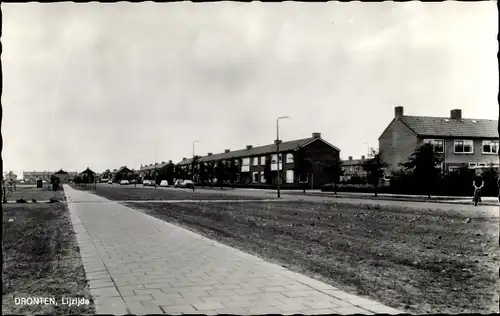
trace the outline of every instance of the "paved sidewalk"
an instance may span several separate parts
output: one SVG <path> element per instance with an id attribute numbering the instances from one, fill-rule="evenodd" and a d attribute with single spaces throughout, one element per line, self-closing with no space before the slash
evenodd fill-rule
<path id="1" fill-rule="evenodd" d="M 401 312 L 373 301 L 343 292 L 336 288 L 304 276 L 235 249 L 221 244 L 179 227 L 149 216 L 120 204 L 86 192 L 75 190 L 65 184 L 68 204 L 78 240 L 86 274 L 96 306 L 96 314 L 149 314 L 153 313 L 182 314 L 235 314 L 239 315 L 258 314 L 332 314 L 366 314 L 383 313 L 396 314 Z"/>

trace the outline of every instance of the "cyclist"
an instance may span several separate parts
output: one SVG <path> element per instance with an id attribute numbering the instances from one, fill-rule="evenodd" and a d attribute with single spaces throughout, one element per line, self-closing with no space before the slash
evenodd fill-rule
<path id="1" fill-rule="evenodd" d="M 476 195 L 477 194 L 478 196 L 478 202 L 481 202 L 481 190 L 484 186 L 484 183 L 482 178 L 480 174 L 476 174 L 473 181 L 473 185 L 475 189 L 474 193 L 473 202 Z"/>

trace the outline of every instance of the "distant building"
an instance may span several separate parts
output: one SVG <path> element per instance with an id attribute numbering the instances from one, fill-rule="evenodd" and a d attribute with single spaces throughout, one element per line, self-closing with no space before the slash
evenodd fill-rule
<path id="1" fill-rule="evenodd" d="M 51 176 L 57 173 L 56 171 L 23 171 L 23 180 L 26 182 L 31 183 L 35 183 L 37 179 L 38 180 L 43 180 L 50 181 Z M 78 175 L 78 172 L 67 172 L 65 171 L 67 174 L 68 181 L 72 181 L 75 176 Z"/>
<path id="2" fill-rule="evenodd" d="M 54 174 L 58 179 L 59 177 L 59 183 L 61 184 L 68 183 L 69 181 L 69 174 L 61 169 Z"/>
<path id="3" fill-rule="evenodd" d="M 343 174 L 341 178 L 342 181 L 348 181 L 352 179 L 354 177 L 362 178 L 366 178 L 368 173 L 364 170 L 363 165 L 366 161 L 365 156 L 361 156 L 361 159 L 353 159 L 352 155 L 347 158 L 349 159 L 342 162 L 342 168 Z"/>
<path id="4" fill-rule="evenodd" d="M 399 106 L 395 109 L 395 116 L 379 138 L 379 150 L 382 160 L 388 164 L 388 171 L 394 171 L 400 168 L 399 164 L 407 161 L 414 151 L 425 143 L 432 144 L 436 153 L 440 155 L 443 161 L 440 167 L 445 172 L 453 170 L 465 164 L 472 168 L 483 168 L 492 164 L 497 168 L 499 163 L 498 154 L 499 143 L 498 126 L 498 120 L 477 119 L 463 118 L 461 109 L 451 110 L 450 117 L 404 116 L 403 107 Z"/>

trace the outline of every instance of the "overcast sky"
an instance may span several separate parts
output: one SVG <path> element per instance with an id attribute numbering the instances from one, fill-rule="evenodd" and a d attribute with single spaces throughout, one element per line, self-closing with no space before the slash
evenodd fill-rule
<path id="1" fill-rule="evenodd" d="M 496 119 L 498 114 L 497 10 L 495 2 L 449 2 L 437 3 L 360 3 L 257 3 L 130 3 L 102 4 L 98 3 L 2 4 L 3 16 L 2 56 L 3 86 L 2 104 L 4 113 L 2 125 L 4 170 L 82 170 L 88 166 L 98 172 L 126 165 L 137 168 L 142 164 L 154 162 L 155 152 L 158 161 L 178 160 L 192 155 L 192 141 L 197 139 L 196 154 L 217 153 L 227 148 L 235 150 L 250 144 L 257 146 L 272 143 L 276 136 L 275 118 L 287 114 L 292 120 L 280 121 L 280 135 L 283 141 L 308 137 L 314 132 L 321 132 L 323 138 L 340 148 L 342 158 L 367 154 L 367 144 L 378 146 L 377 139 L 394 116 L 394 106 L 402 105 L 408 115 L 448 116 L 450 109 L 461 108 L 465 117 Z"/>

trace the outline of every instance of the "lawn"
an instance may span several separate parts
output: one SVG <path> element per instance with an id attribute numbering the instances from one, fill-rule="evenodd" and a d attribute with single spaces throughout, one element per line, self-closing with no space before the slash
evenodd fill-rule
<path id="1" fill-rule="evenodd" d="M 480 216 L 470 219 L 458 212 L 442 212 L 433 210 L 345 205 L 329 203 L 297 202 L 249 202 L 244 204 L 236 203 L 179 204 L 133 203 L 126 204 L 148 214 L 190 229 L 208 237 L 318 279 L 351 293 L 368 296 L 389 306 L 413 313 L 489 313 L 498 312 L 498 295 L 496 291 L 500 285 L 497 277 L 498 259 L 498 217 Z"/>
<path id="2" fill-rule="evenodd" d="M 111 200 L 125 201 L 128 200 L 243 200 L 260 200 L 265 198 L 242 196 L 236 196 L 222 193 L 218 194 L 214 192 L 205 192 L 205 193 L 198 191 L 193 192 L 192 189 L 154 188 L 133 187 L 133 185 L 125 186 L 115 185 L 97 185 L 97 191 L 90 190 L 90 192 L 101 196 Z M 76 189 L 82 189 L 75 186 L 71 186 Z"/>
<path id="3" fill-rule="evenodd" d="M 30 201 L 34 199 L 38 201 L 47 201 L 52 198 L 56 198 L 58 200 L 65 200 L 64 190 L 59 190 L 55 192 L 48 189 L 46 185 L 42 188 L 37 188 L 33 185 L 27 186 L 17 185 L 16 190 L 12 190 L 12 195 L 8 199 L 8 201 L 15 201 L 21 198 L 25 199 L 26 201 Z"/>
<path id="4" fill-rule="evenodd" d="M 3 205 L 3 269 L 2 273 L 3 293 L 3 314 L 14 314 L 21 315 L 25 314 L 80 315 L 94 315 L 95 311 L 86 281 L 84 270 L 67 206 L 61 203 L 42 204 L 11 204 Z M 29 297 L 53 297 L 59 305 L 16 305 L 14 298 L 27 298 Z M 88 298 L 91 305 L 83 305 L 76 307 L 70 307 L 61 303 L 62 296 L 72 298 Z"/>

